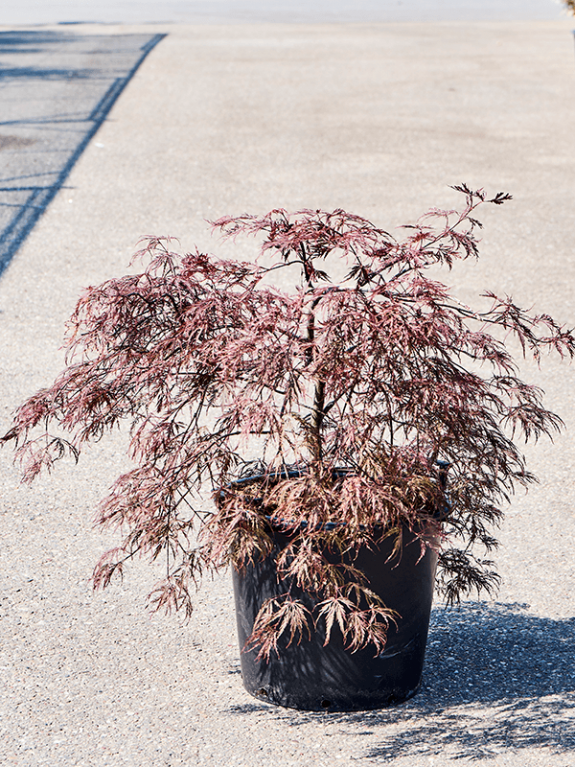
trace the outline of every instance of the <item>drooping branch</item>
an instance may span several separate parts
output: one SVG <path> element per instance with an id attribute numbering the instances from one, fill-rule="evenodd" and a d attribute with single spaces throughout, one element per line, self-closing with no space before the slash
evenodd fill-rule
<path id="1" fill-rule="evenodd" d="M 410 228 L 401 242 L 367 220 L 341 211 L 274 211 L 263 217 L 226 217 L 213 225 L 226 236 L 257 235 L 271 262 L 265 267 L 196 253 L 177 255 L 166 238 L 147 238 L 137 256 L 147 264 L 144 270 L 85 291 L 68 327 L 68 367 L 55 382 L 22 404 L 2 441 L 16 444 L 28 479 L 67 455 L 77 460 L 84 446 L 124 423 L 131 433 L 130 454 L 137 468 L 119 478 L 99 509 L 98 522 L 124 531 L 123 544 L 101 561 L 94 580 L 104 586 L 132 556 L 167 557 L 168 573 L 151 597 L 154 606 L 191 612 L 191 587 L 204 571 L 230 564 L 240 568 L 271 551 L 271 524 L 288 526 L 293 540 L 276 557 L 284 575 L 316 594 L 320 608 L 309 616 L 294 599 L 269 603 L 258 619 L 254 639 L 265 654 L 274 650 L 280 634 L 298 642 L 319 619 L 329 632 L 337 625 L 352 649 L 370 642 L 380 649 L 393 616 L 364 590 L 368 588 L 354 568 L 335 567 L 321 551 L 353 553 L 375 542 L 375 530 L 419 529 L 423 548 L 437 532 L 437 509 L 450 536 L 441 554 L 443 592 L 452 602 L 470 589 L 492 589 L 497 582 L 489 561 L 474 559 L 473 545 L 494 548 L 491 532 L 514 488 L 534 481 L 513 438 L 537 439 L 561 429 L 561 419 L 543 406 L 542 391 L 521 381 L 506 339 L 512 335 L 537 362 L 544 350 L 574 357 L 575 335 L 548 316 L 523 310 L 510 299 L 484 293 L 493 302 L 486 312 L 459 303 L 443 283 L 429 278 L 426 269 L 478 256 L 478 207 L 503 203 L 509 195 L 488 196 L 460 185 L 466 201 L 461 211 L 433 210 Z M 292 295 L 267 285 L 266 278 L 294 265 L 301 269 L 301 285 Z M 341 281 L 330 273 L 330 255 L 347 261 L 349 271 Z M 216 509 L 207 513 L 198 498 L 206 487 L 215 491 Z M 448 494 L 437 461 L 450 464 Z M 240 478 L 242 491 L 227 491 Z M 248 480 L 254 470 L 262 476 L 258 482 Z"/>

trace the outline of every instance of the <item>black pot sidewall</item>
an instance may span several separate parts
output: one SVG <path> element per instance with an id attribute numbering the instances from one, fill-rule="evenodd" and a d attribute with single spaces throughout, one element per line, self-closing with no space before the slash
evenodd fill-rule
<path id="1" fill-rule="evenodd" d="M 386 606 L 398 613 L 397 626 L 391 624 L 386 645 L 382 653 L 375 655 L 373 645 L 353 653 L 344 649 L 341 633 L 335 626 L 329 643 L 324 647 L 325 633 L 320 625 L 309 640 L 305 637 L 301 642 L 288 645 L 288 637 L 282 638 L 278 644 L 279 657 L 273 654 L 268 662 L 257 659 L 257 648 L 246 652 L 244 646 L 252 631 L 256 615 L 265 599 L 286 593 L 286 582 L 278 582 L 274 556 L 287 542 L 286 536 L 276 532 L 276 547 L 269 557 L 246 567 L 242 572 L 233 571 L 235 602 L 244 686 L 252 695 L 279 705 L 308 710 L 346 711 L 379 708 L 408 699 L 417 691 L 421 681 L 434 587 L 437 553 L 428 546 L 423 553 L 417 535 L 404 528 L 401 556 L 388 561 L 393 549 L 394 537 L 388 537 L 375 549 L 361 548 L 354 563 L 367 577 L 371 589 L 380 596 Z M 311 610 L 316 603 L 310 595 L 292 587 L 291 596 L 301 599 Z"/>

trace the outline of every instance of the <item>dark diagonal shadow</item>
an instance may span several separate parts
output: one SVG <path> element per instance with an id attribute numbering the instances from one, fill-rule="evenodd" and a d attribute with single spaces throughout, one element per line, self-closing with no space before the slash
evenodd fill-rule
<path id="1" fill-rule="evenodd" d="M 260 711 L 265 707 L 270 715 L 288 717 L 293 726 L 324 717 L 369 734 L 371 745 L 361 756 L 364 761 L 391 762 L 400 757 L 444 756 L 482 760 L 528 748 L 543 748 L 548 753 L 562 754 L 575 753 L 575 618 L 556 620 L 531 615 L 527 605 L 497 604 L 466 604 L 459 609 L 436 608 L 433 612 L 422 688 L 412 700 L 393 708 L 346 714 L 314 714 L 277 709 L 254 703 Z M 235 713 L 250 713 L 250 705 L 236 708 Z"/>
<path id="2" fill-rule="evenodd" d="M 0 31 L 0 275 L 4 271 L 35 224 L 64 182 L 85 147 L 106 117 L 118 97 L 147 55 L 165 35 L 82 35 L 58 31 Z"/>
<path id="3" fill-rule="evenodd" d="M 0 33 L 0 49 L 2 53 L 7 53 L 20 52 L 32 54 L 47 52 L 56 40 L 60 43 L 72 42 L 75 38 L 72 34 L 59 31 L 55 32 L 50 30 L 8 30 Z"/>
<path id="4" fill-rule="evenodd" d="M 94 74 L 93 70 L 87 69 L 70 69 L 23 67 L 4 67 L 0 66 L 0 79 L 15 78 L 33 78 L 47 80 L 57 80 L 77 78 L 91 78 Z"/>

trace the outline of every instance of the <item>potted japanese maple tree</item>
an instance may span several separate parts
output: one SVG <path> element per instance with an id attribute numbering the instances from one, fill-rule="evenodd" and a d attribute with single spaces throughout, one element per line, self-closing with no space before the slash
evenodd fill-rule
<path id="1" fill-rule="evenodd" d="M 490 562 L 479 558 L 477 546 L 489 551 L 497 544 L 490 531 L 515 487 L 533 482 L 513 437 L 536 438 L 560 428 L 561 418 L 543 407 L 540 390 L 521 381 L 508 343 L 510 336 L 537 358 L 546 348 L 573 357 L 575 337 L 548 316 L 525 312 L 508 299 L 485 292 L 481 311 L 458 302 L 437 278 L 438 267 L 451 267 L 455 259 L 477 258 L 477 207 L 510 199 L 502 192 L 491 198 L 462 184 L 465 204 L 460 212 L 431 210 L 399 241 L 366 219 L 344 212 L 275 210 L 261 218 L 246 216 L 223 218 L 212 225 L 229 239 L 246 233 L 260 238 L 261 255 L 252 263 L 221 259 L 198 252 L 181 256 L 170 251 L 170 240 L 149 237 L 138 256 L 148 262 L 144 270 L 86 290 L 71 319 L 68 338 L 69 364 L 53 385 L 29 398 L 16 412 L 13 425 L 2 440 L 16 442 L 27 482 L 67 453 L 77 458 L 84 445 L 125 420 L 130 425 L 133 470 L 119 477 L 99 509 L 99 523 L 125 529 L 123 543 L 101 559 L 94 570 L 94 586 L 106 586 L 134 555 L 167 558 L 167 575 L 149 597 L 154 607 L 192 612 L 192 588 L 204 570 L 233 566 L 244 681 L 250 692 L 277 703 L 304 708 L 337 710 L 377 707 L 412 696 L 420 682 L 436 567 L 439 591 L 452 603 L 471 590 L 491 590 L 499 579 Z M 281 274 L 294 276 L 300 284 L 287 292 L 274 285 Z"/>

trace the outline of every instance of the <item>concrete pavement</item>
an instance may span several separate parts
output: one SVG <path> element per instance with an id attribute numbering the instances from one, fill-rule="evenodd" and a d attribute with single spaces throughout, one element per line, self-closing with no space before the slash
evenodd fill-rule
<path id="1" fill-rule="evenodd" d="M 169 23 L 204 24 L 235 23 L 362 23 L 472 21 L 528 21 L 560 20 L 564 14 L 561 0 L 286 0 L 191 0 L 100 0 L 96 3 L 92 0 L 22 0 L 3 8 L 0 14 L 0 24 L 38 24 L 90 22 L 111 23 Z"/>
<path id="2" fill-rule="evenodd" d="M 0 275 L 46 208 L 65 182 L 70 170 L 149 51 L 162 39 L 162 35 L 78 35 L 65 30 L 33 30 L 0 32 L 0 149 L 2 156 L 0 175 Z"/>
<path id="3" fill-rule="evenodd" d="M 229 213 L 264 212 L 274 207 L 345 207 L 389 228 L 412 221 L 430 205 L 455 206 L 459 198 L 447 185 L 460 182 L 513 193 L 513 202 L 486 212 L 482 259 L 446 277 L 466 302 L 488 287 L 575 325 L 573 228 L 575 151 L 575 61 L 570 22 L 333 25 L 79 26 L 77 34 L 168 34 L 146 59 L 0 281 L 0 428 L 6 429 L 12 408 L 60 371 L 62 328 L 83 286 L 124 273 L 138 236 L 149 233 L 178 235 L 185 250 L 196 244 L 224 254 L 231 249 L 210 238 L 204 220 Z M 349 764 L 430 767 L 479 764 L 483 767 L 575 767 L 574 569 L 572 547 L 575 525 L 572 471 L 575 455 L 574 368 L 551 360 L 540 369 L 525 364 L 523 375 L 547 390 L 547 404 L 563 416 L 567 429 L 554 443 L 528 447 L 528 458 L 542 485 L 513 500 L 496 557 L 504 581 L 497 600 L 453 612 L 435 609 L 422 692 L 404 706 L 367 714 L 319 715 L 270 708 L 250 698 L 241 688 L 230 583 L 226 575 L 205 584 L 190 626 L 182 628 L 177 617 L 149 619 L 142 605 L 158 574 L 140 562 L 128 570 L 124 582 L 94 596 L 88 582 L 94 560 L 116 540 L 114 534 L 90 530 L 91 511 L 124 466 L 125 435 L 113 435 L 82 457 L 79 467 L 65 466 L 30 488 L 21 488 L 7 453 L 1 455 L 0 755 L 4 764 L 34 765 L 163 765 L 328 766 Z M 235 255 L 254 257 L 253 243 L 239 243 Z"/>

